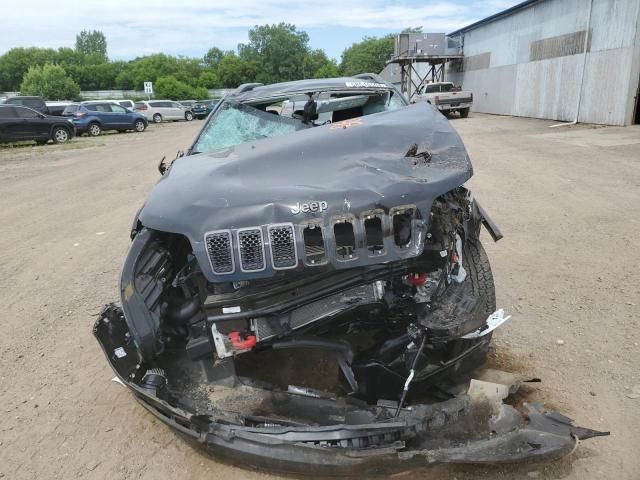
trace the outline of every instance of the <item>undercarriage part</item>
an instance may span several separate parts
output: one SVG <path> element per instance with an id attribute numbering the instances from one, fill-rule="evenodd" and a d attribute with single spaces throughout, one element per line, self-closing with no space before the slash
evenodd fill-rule
<path id="1" fill-rule="evenodd" d="M 293 385 L 280 389 L 236 376 L 233 382 L 225 381 L 215 370 L 220 369 L 228 375 L 227 361 L 215 365 L 193 363 L 184 353 L 166 351 L 157 361 L 150 364 L 141 360 L 120 309 L 109 305 L 95 324 L 94 333 L 119 379 L 148 411 L 196 445 L 220 457 L 273 470 L 300 474 L 333 475 L 363 475 L 386 473 L 437 463 L 497 463 L 557 459 L 575 449 L 576 439 L 583 440 L 608 433 L 574 426 L 569 418 L 553 412 L 546 412 L 540 404 L 527 405 L 525 415 L 502 400 L 514 392 L 525 379 L 505 372 L 482 370 L 463 376 L 451 376 L 443 386 L 451 395 L 448 400 L 423 403 L 414 399 L 406 407 L 390 400 L 370 404 L 351 398 L 319 392 L 309 387 Z"/>

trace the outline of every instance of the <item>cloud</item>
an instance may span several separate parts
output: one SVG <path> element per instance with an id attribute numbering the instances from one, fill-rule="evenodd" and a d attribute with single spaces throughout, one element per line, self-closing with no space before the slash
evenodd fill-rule
<path id="1" fill-rule="evenodd" d="M 290 0 L 216 0 L 209 5 L 202 1 L 182 0 L 147 2 L 134 2 L 122 0 L 105 0 L 98 2 L 23 0 L 16 6 L 3 5 L 3 33 L 0 42 L 0 54 L 13 47 L 34 45 L 46 47 L 73 46 L 76 34 L 83 29 L 97 29 L 104 32 L 108 40 L 110 57 L 127 58 L 148 53 L 161 51 L 174 54 L 191 54 L 195 51 L 203 52 L 213 45 L 228 49 L 247 39 L 247 30 L 257 24 L 286 22 L 295 24 L 300 29 L 326 27 L 364 30 L 369 29 L 399 30 L 408 26 L 422 26 L 427 31 L 448 32 L 515 3 L 508 0 L 491 0 L 487 7 L 475 5 L 472 9 L 466 1 L 425 3 L 417 0 L 394 1 L 386 0 L 325 0 L 321 2 L 299 4 Z"/>

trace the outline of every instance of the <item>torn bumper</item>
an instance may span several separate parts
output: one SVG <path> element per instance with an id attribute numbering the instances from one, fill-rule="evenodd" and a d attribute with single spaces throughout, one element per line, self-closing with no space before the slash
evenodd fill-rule
<path id="1" fill-rule="evenodd" d="M 341 475 L 388 472 L 436 463 L 499 463 L 560 458 L 573 450 L 578 440 L 608 434 L 573 426 L 570 419 L 559 414 L 545 412 L 540 405 L 528 405 L 524 415 L 501 400 L 517 389 L 521 380 L 504 372 L 485 370 L 448 400 L 433 404 L 415 404 L 402 409 L 396 417 L 396 405 L 385 405 L 384 401 L 374 406 L 349 398 L 324 397 L 301 390 L 277 391 L 244 386 L 213 386 L 228 391 L 237 388 L 260 393 L 252 415 L 243 414 L 223 403 L 204 412 L 184 398 L 179 379 L 167 378 L 166 390 L 152 389 L 142 381 L 145 370 L 157 367 L 144 364 L 133 342 L 121 310 L 108 305 L 94 327 L 94 333 L 118 379 L 130 389 L 141 405 L 188 440 L 216 455 L 244 465 L 286 472 Z M 307 422 L 298 420 L 306 414 Z"/>

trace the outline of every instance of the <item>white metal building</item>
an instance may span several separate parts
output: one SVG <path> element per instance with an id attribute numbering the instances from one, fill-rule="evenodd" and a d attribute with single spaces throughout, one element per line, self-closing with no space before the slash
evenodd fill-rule
<path id="1" fill-rule="evenodd" d="M 446 79 L 460 84 L 474 93 L 473 111 L 489 113 L 601 124 L 626 125 L 640 122 L 640 0 L 530 0 L 449 34 L 460 39 L 464 55 L 464 60 L 448 63 Z"/>

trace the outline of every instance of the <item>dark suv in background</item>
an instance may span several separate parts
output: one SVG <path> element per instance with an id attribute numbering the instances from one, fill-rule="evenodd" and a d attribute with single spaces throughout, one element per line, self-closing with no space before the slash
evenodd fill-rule
<path id="1" fill-rule="evenodd" d="M 11 97 L 2 102 L 7 105 L 16 105 L 28 107 L 32 109 L 47 115 L 51 114 L 50 110 L 43 99 L 39 96 L 14 96 L 16 97 Z"/>
<path id="2" fill-rule="evenodd" d="M 75 130 L 73 124 L 69 120 L 62 117 L 48 116 L 30 108 L 17 105 L 7 104 L 0 104 L 0 143 L 33 140 L 40 144 L 44 144 L 51 140 L 55 143 L 64 143 L 71 139 L 75 134 Z"/>
<path id="3" fill-rule="evenodd" d="M 148 127 L 148 122 L 145 116 L 137 112 L 134 112 L 112 102 L 85 102 L 71 104 L 65 108 L 63 115 L 70 117 L 72 122 L 75 127 L 78 134 L 87 133 L 92 136 L 97 136 L 106 130 L 116 130 L 120 132 L 124 132 L 128 130 L 133 130 L 137 132 L 142 132 Z"/>
<path id="4" fill-rule="evenodd" d="M 201 100 L 194 103 L 192 107 L 192 111 L 195 118 L 199 119 L 203 119 L 207 117 L 218 103 L 219 99 L 213 100 Z"/>

